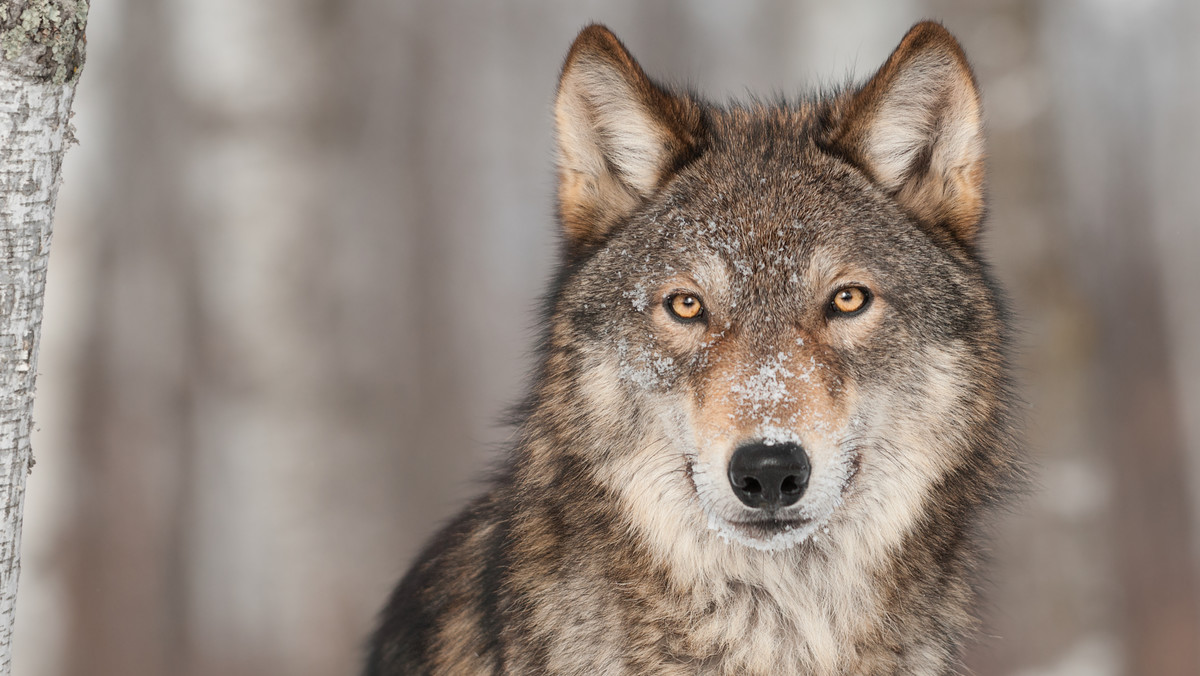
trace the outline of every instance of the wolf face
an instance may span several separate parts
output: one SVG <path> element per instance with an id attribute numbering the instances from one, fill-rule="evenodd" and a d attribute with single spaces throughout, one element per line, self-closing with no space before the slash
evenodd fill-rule
<path id="1" fill-rule="evenodd" d="M 940 27 L 915 28 L 872 81 L 856 95 L 795 105 L 710 109 L 653 85 L 610 33 L 597 28 L 583 32 L 566 62 L 558 102 L 561 213 L 571 246 L 583 262 L 562 290 L 555 330 L 578 350 L 582 402 L 601 433 L 634 436 L 600 473 L 622 496 L 651 541 L 673 550 L 696 524 L 739 546 L 778 551 L 822 537 L 855 537 L 880 552 L 895 545 L 917 518 L 931 486 L 966 461 L 964 441 L 979 422 L 979 393 L 1002 387 L 996 341 L 999 309 L 974 250 L 982 193 L 979 102 L 969 70 L 956 44 Z"/>
<path id="2" fill-rule="evenodd" d="M 715 106 L 652 82 L 611 32 L 597 25 L 583 29 L 567 56 L 557 92 L 558 202 L 565 257 L 545 309 L 546 330 L 530 396 L 518 413 L 513 450 L 489 490 L 436 538 L 397 588 L 373 642 L 368 674 L 952 674 L 959 640 L 973 627 L 971 572 L 977 567 L 979 521 L 1023 475 L 1010 434 L 1013 404 L 1007 372 L 1007 331 L 1000 299 L 976 248 L 983 207 L 981 112 L 972 74 L 956 41 L 937 23 L 915 25 L 881 69 L 864 86 L 792 103 Z"/>

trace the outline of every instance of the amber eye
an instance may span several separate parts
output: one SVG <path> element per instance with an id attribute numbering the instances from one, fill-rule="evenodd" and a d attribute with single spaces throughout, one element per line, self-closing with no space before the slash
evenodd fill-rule
<path id="1" fill-rule="evenodd" d="M 852 315 L 864 310 L 870 300 L 870 292 L 867 288 L 860 286 L 848 286 L 840 289 L 834 294 L 830 304 L 830 313 L 836 315 Z"/>
<path id="2" fill-rule="evenodd" d="M 698 296 L 690 293 L 683 292 L 670 295 L 665 299 L 664 304 L 666 307 L 675 318 L 685 321 L 695 321 L 701 318 L 703 314 L 703 305 Z"/>

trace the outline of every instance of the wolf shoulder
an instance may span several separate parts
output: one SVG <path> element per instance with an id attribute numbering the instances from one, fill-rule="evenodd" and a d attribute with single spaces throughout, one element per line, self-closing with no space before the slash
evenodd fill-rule
<path id="1" fill-rule="evenodd" d="M 423 674 L 489 674 L 498 672 L 497 586 L 501 577 L 504 534 L 502 511 L 495 490 L 477 500 L 445 526 L 427 545 L 395 589 L 381 614 L 379 627 L 371 638 L 364 676 L 393 676 Z"/>

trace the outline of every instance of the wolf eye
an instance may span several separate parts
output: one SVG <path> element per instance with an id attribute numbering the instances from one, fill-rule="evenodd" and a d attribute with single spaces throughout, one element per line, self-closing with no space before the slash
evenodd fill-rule
<path id="1" fill-rule="evenodd" d="M 857 314 L 866 308 L 870 302 L 871 296 L 869 289 L 861 286 L 848 286 L 837 290 L 830 301 L 828 313 L 832 316 L 848 316 Z"/>
<path id="2" fill-rule="evenodd" d="M 685 292 L 668 295 L 664 300 L 664 305 L 673 316 L 680 320 L 689 322 L 699 320 L 703 315 L 703 305 L 698 296 Z"/>

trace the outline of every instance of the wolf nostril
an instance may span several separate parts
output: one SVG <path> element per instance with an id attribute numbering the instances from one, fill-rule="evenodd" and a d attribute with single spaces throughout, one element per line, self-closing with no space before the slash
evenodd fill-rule
<path id="1" fill-rule="evenodd" d="M 801 489 L 798 481 L 796 475 L 789 475 L 781 482 L 781 491 L 785 494 L 799 493 Z"/>
<path id="2" fill-rule="evenodd" d="M 740 486 L 737 486 L 747 493 L 762 493 L 762 486 L 757 480 L 752 477 L 744 477 Z"/>
<path id="3" fill-rule="evenodd" d="M 810 473 L 810 467 L 807 455 L 798 443 L 771 443 L 757 442 L 738 447 L 729 463 L 729 480 L 735 494 L 741 502 L 754 509 L 776 510 L 797 503 L 806 489 Z"/>

